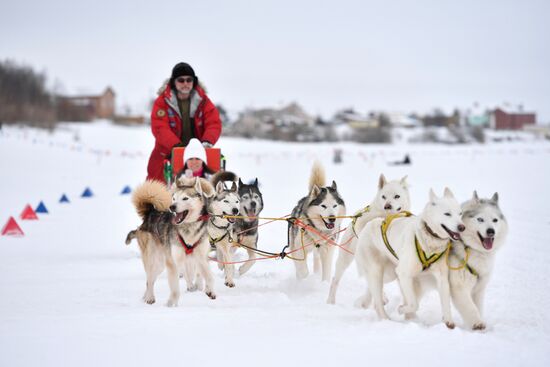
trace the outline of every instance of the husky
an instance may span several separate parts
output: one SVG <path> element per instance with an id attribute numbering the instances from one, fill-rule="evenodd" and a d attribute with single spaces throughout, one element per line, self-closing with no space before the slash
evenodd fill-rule
<path id="1" fill-rule="evenodd" d="M 380 319 L 389 319 L 383 304 L 383 284 L 398 278 L 404 302 L 397 310 L 408 319 L 415 317 L 421 290 L 427 288 L 421 283 L 433 283 L 434 278 L 439 290 L 444 324 L 449 328 L 454 328 L 450 305 L 449 270 L 444 257 L 449 248 L 451 239 L 458 240 L 465 229 L 462 219 L 461 207 L 450 190 L 446 187 L 441 199 L 430 189 L 429 200 L 421 214 L 417 217 L 405 212 L 384 218 L 376 218 L 367 223 L 359 235 L 357 246 L 356 259 L 359 273 L 366 276 L 376 311 Z"/>
<path id="2" fill-rule="evenodd" d="M 474 190 L 473 198 L 462 205 L 463 213 L 462 218 L 466 227 L 460 241 L 454 241 L 450 255 L 450 281 L 452 301 L 462 317 L 465 324 L 474 330 L 484 330 L 486 325 L 482 317 L 482 312 L 485 290 L 491 276 L 496 253 L 505 240 L 508 228 L 507 222 L 499 207 L 498 198 L 498 193 L 494 194 L 491 199 L 480 199 Z"/>
<path id="3" fill-rule="evenodd" d="M 346 210 L 345 203 L 338 192 L 336 183 L 332 181 L 332 186 L 325 186 L 325 175 L 322 166 L 316 162 L 313 166 L 309 183 L 309 193 L 299 201 L 293 210 L 291 216 L 300 220 L 313 230 L 305 230 L 290 221 L 288 229 L 289 246 L 291 251 L 302 249 L 302 251 L 295 251 L 296 256 L 304 255 L 304 261 L 294 261 L 296 268 L 296 275 L 298 279 L 304 279 L 309 273 L 307 263 L 307 255 L 314 250 L 314 272 L 318 273 L 322 268 L 322 281 L 330 281 L 333 246 L 320 236 L 329 237 L 333 241 L 337 240 L 339 230 L 341 222 L 341 217 L 345 215 Z M 315 246 L 307 246 L 312 243 Z"/>
<path id="4" fill-rule="evenodd" d="M 258 217 L 264 206 L 263 197 L 258 185 L 257 177 L 252 184 L 244 184 L 239 177 L 238 184 L 238 192 L 240 200 L 240 212 L 244 217 L 237 219 L 235 230 L 238 235 L 238 243 L 244 245 L 247 250 L 249 260 L 239 267 L 239 275 L 244 275 L 254 265 L 255 261 L 251 261 L 256 258 L 256 254 L 252 249 L 257 249 L 258 237 L 258 228 L 259 222 Z"/>
<path id="5" fill-rule="evenodd" d="M 214 189 L 207 180 L 200 178 L 193 178 L 181 177 L 172 186 L 169 191 L 164 184 L 157 181 L 147 181 L 136 189 L 132 198 L 133 203 L 143 222 L 138 229 L 127 233 L 126 244 L 130 243 L 132 239 L 137 238 L 147 278 L 146 289 L 143 299 L 146 303 L 151 304 L 155 303 L 154 286 L 155 282 L 166 266 L 170 293 L 167 306 L 177 306 L 180 297 L 179 280 L 179 270 L 183 268 L 183 273 L 186 280 L 188 290 L 195 290 L 194 280 L 198 270 L 205 282 L 205 294 L 212 299 L 216 298 L 213 287 L 213 277 L 208 264 L 208 253 L 209 245 L 207 233 L 207 202 L 214 194 Z"/>
<path id="6" fill-rule="evenodd" d="M 388 182 L 383 174 L 381 174 L 378 183 L 378 190 L 374 199 L 367 207 L 355 213 L 355 220 L 346 230 L 341 240 L 338 257 L 336 262 L 335 273 L 332 279 L 327 304 L 335 304 L 336 292 L 340 281 L 345 271 L 349 266 L 353 260 L 357 245 L 358 234 L 370 220 L 404 211 L 410 211 L 410 199 L 407 182 L 406 183 L 407 175 L 399 180 L 393 180 Z"/>
<path id="7" fill-rule="evenodd" d="M 234 226 L 237 218 L 230 217 L 239 215 L 240 201 L 237 191 L 237 184 L 233 182 L 231 188 L 227 189 L 223 181 L 218 179 L 219 176 L 214 176 L 213 181 L 216 189 L 214 197 L 209 201 L 208 208 L 208 212 L 210 217 L 207 228 L 210 244 L 216 248 L 217 255 L 217 259 L 226 263 L 223 267 L 225 276 L 225 285 L 229 287 L 234 287 L 235 285 L 233 278 L 234 272 L 234 264 L 228 264 L 232 262 L 232 253 L 231 248 L 235 239 Z"/>

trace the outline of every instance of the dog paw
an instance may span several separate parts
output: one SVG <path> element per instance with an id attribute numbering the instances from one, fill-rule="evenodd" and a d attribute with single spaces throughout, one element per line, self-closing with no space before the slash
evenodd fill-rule
<path id="1" fill-rule="evenodd" d="M 206 295 L 210 298 L 214 300 L 215 298 L 216 300 L 216 295 L 212 292 L 206 292 Z"/>
<path id="2" fill-rule="evenodd" d="M 148 298 L 143 297 L 145 298 L 143 299 L 145 303 L 150 304 L 154 304 L 156 300 L 155 299 L 154 297 Z"/>
<path id="3" fill-rule="evenodd" d="M 173 300 L 168 300 L 167 304 L 165 305 L 168 307 L 177 307 L 178 303 L 177 305 L 177 301 Z"/>
<path id="4" fill-rule="evenodd" d="M 231 288 L 235 287 L 235 283 L 233 282 L 226 281 L 225 284 L 226 286 Z"/>
<path id="5" fill-rule="evenodd" d="M 407 305 L 401 305 L 399 306 L 398 307 L 398 313 L 402 315 L 406 315 L 408 314 L 415 313 L 416 310 L 415 310 L 411 307 Z"/>
<path id="6" fill-rule="evenodd" d="M 455 326 L 454 322 L 450 321 L 446 321 L 445 324 L 446 325 L 448 329 L 454 329 L 455 327 Z"/>
<path id="7" fill-rule="evenodd" d="M 412 320 L 416 319 L 416 313 L 412 312 L 413 313 L 406 313 L 405 316 L 405 320 Z"/>
<path id="8" fill-rule="evenodd" d="M 485 330 L 486 326 L 484 322 L 477 322 L 479 323 L 475 323 L 472 327 L 472 330 L 480 331 L 481 330 Z"/>
<path id="9" fill-rule="evenodd" d="M 198 288 L 197 285 L 191 285 L 193 286 L 188 286 L 187 289 L 188 292 L 193 292 L 197 291 Z"/>

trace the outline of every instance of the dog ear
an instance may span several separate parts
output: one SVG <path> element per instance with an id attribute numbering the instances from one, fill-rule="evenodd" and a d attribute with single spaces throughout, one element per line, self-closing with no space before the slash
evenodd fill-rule
<path id="1" fill-rule="evenodd" d="M 314 198 L 318 196 L 321 191 L 321 190 L 317 185 L 313 185 L 313 186 L 309 195 L 312 198 Z"/>
<path id="2" fill-rule="evenodd" d="M 235 182 L 233 180 L 232 185 L 230 191 L 235 192 L 237 192 L 237 186 Z"/>
<path id="3" fill-rule="evenodd" d="M 429 199 L 432 203 L 434 205 L 436 204 L 432 202 L 436 201 L 438 199 L 437 195 L 435 193 L 432 188 L 430 188 L 429 195 Z"/>
<path id="4" fill-rule="evenodd" d="M 211 183 L 207 180 L 202 178 L 197 178 L 197 182 L 200 187 L 201 193 L 204 197 L 208 198 L 212 198 L 215 194 L 215 190 Z"/>
<path id="5" fill-rule="evenodd" d="M 499 197 L 498 192 L 495 192 L 492 197 L 491 200 L 492 201 L 496 204 L 498 205 L 498 203 Z"/>
<path id="6" fill-rule="evenodd" d="M 202 187 L 200 181 L 198 177 L 195 177 L 194 180 L 194 185 L 193 185 L 195 189 L 198 193 L 202 195 L 203 194 Z"/>
<path id="7" fill-rule="evenodd" d="M 478 194 L 476 190 L 474 190 L 472 200 L 473 200 L 477 203 L 479 203 L 479 198 Z"/>
<path id="8" fill-rule="evenodd" d="M 454 196 L 451 190 L 447 187 L 445 187 L 444 192 L 444 197 L 449 198 L 453 198 L 454 200 Z"/>
<path id="9" fill-rule="evenodd" d="M 337 186 L 335 181 L 333 179 L 332 183 L 331 188 L 336 191 L 337 190 Z"/>
<path id="10" fill-rule="evenodd" d="M 256 177 L 254 182 L 253 185 L 254 186 L 257 188 L 258 186 L 258 178 Z"/>
<path id="11" fill-rule="evenodd" d="M 404 189 L 408 188 L 408 183 L 406 181 L 408 177 L 408 175 L 406 175 L 400 179 L 400 183 Z"/>
<path id="12" fill-rule="evenodd" d="M 384 175 L 382 173 L 379 178 L 378 188 L 381 189 L 386 185 L 387 181 Z"/>
<path id="13" fill-rule="evenodd" d="M 225 187 L 224 188 L 224 183 L 223 181 L 219 181 L 217 184 L 215 190 L 216 188 L 216 193 L 220 193 L 223 192 L 223 191 Z"/>
<path id="14" fill-rule="evenodd" d="M 242 187 L 244 184 L 241 179 L 240 176 L 238 182 L 239 187 Z"/>

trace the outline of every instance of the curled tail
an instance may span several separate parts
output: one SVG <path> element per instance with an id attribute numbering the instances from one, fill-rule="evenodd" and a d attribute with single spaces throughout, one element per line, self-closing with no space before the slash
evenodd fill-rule
<path id="1" fill-rule="evenodd" d="M 235 182 L 238 180 L 238 176 L 234 173 L 230 171 L 220 171 L 218 172 L 212 176 L 211 180 L 212 186 L 215 188 L 217 186 L 218 182 L 229 181 Z"/>
<path id="2" fill-rule="evenodd" d="M 315 161 L 313 165 L 310 177 L 309 184 L 309 192 L 311 192 L 315 185 L 319 188 L 323 187 L 326 185 L 326 181 L 324 169 L 319 161 Z"/>
<path id="3" fill-rule="evenodd" d="M 165 184 L 159 181 L 152 180 L 148 180 L 135 189 L 132 198 L 133 203 L 139 216 L 143 219 L 145 219 L 148 213 L 152 210 L 163 211 L 167 211 L 171 205 L 172 197 Z M 130 232 L 128 236 L 130 236 Z"/>

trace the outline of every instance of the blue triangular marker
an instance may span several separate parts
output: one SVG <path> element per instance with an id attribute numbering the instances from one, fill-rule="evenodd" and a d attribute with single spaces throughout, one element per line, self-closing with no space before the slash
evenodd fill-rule
<path id="1" fill-rule="evenodd" d="M 86 197 L 92 197 L 93 195 L 93 194 L 90 188 L 88 186 L 82 194 L 81 197 L 85 198 Z"/>
<path id="2" fill-rule="evenodd" d="M 131 188 L 129 186 L 125 186 L 122 191 L 121 194 L 122 195 L 131 193 Z"/>
<path id="3" fill-rule="evenodd" d="M 36 213 L 48 214 L 49 213 L 43 201 L 41 201 L 35 210 Z"/>
<path id="4" fill-rule="evenodd" d="M 68 198 L 65 194 L 63 194 L 59 201 L 61 203 L 70 203 L 69 199 Z"/>

